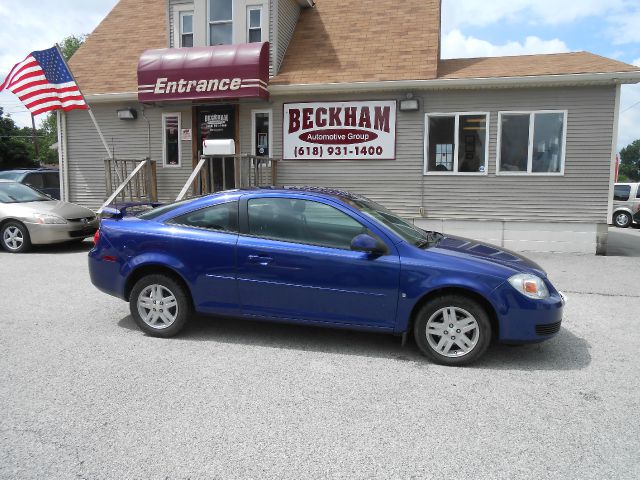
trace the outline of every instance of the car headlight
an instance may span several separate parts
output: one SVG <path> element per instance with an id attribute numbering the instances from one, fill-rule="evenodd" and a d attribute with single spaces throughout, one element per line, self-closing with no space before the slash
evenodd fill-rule
<path id="1" fill-rule="evenodd" d="M 65 224 L 68 222 L 63 218 L 57 215 L 42 213 L 33 213 L 32 217 L 35 223 L 42 224 Z"/>
<path id="2" fill-rule="evenodd" d="M 535 275 L 529 274 L 517 274 L 509 278 L 509 283 L 519 292 L 529 298 L 536 299 L 546 299 L 549 295 L 548 290 L 543 280 Z"/>

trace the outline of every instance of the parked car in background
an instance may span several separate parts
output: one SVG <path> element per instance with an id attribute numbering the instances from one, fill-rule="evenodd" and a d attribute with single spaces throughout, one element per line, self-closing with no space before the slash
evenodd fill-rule
<path id="1" fill-rule="evenodd" d="M 0 171 L 0 179 L 12 180 L 29 186 L 38 190 L 55 199 L 60 199 L 60 182 L 59 173 L 58 169 L 41 168 L 36 169 L 20 169 Z"/>
<path id="2" fill-rule="evenodd" d="M 454 366 L 474 362 L 484 353 L 493 337 L 505 343 L 542 342 L 560 331 L 564 300 L 537 264 L 510 251 L 471 240 L 424 231 L 408 223 L 376 203 L 358 195 L 326 189 L 304 188 L 298 189 L 252 189 L 224 192 L 162 206 L 137 216 L 127 216 L 118 209 L 106 208 L 89 257 L 91 282 L 100 290 L 129 302 L 133 318 L 144 332 L 159 337 L 172 337 L 184 327 L 192 312 L 375 331 L 403 335 L 412 332 L 421 351 L 435 362 Z"/>
<path id="3" fill-rule="evenodd" d="M 612 221 L 615 226 L 621 228 L 627 228 L 635 222 L 640 224 L 640 183 L 616 183 L 614 186 L 613 211 Z"/>
<path id="4" fill-rule="evenodd" d="M 0 179 L 0 244 L 7 252 L 18 253 L 27 251 L 31 245 L 81 241 L 85 238 L 93 235 L 98 228 L 99 222 L 94 212 L 89 209 L 71 203 L 55 200 L 28 186 L 11 180 Z"/>

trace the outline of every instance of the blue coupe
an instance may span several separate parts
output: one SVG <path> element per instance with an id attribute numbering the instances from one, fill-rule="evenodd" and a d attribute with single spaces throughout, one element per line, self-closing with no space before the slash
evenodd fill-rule
<path id="1" fill-rule="evenodd" d="M 439 364 L 460 365 L 475 361 L 485 352 L 492 338 L 504 343 L 516 344 L 545 341 L 560 330 L 564 300 L 537 264 L 512 252 L 472 240 L 421 230 L 365 197 L 346 192 L 316 188 L 272 188 L 229 191 L 161 206 L 134 217 L 119 209 L 106 209 L 89 258 L 90 279 L 98 289 L 129 302 L 131 314 L 141 329 L 152 336 L 169 337 L 181 331 L 194 311 L 198 313 L 376 331 L 405 336 L 412 332 L 420 351 Z"/>

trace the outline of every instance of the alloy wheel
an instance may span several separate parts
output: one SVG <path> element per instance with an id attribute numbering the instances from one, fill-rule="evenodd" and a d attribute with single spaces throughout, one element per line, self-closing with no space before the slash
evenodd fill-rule
<path id="1" fill-rule="evenodd" d="M 433 350 L 439 354 L 449 358 L 454 358 L 464 356 L 473 350 L 478 343 L 480 331 L 478 323 L 474 316 L 467 311 L 459 307 L 449 306 L 438 310 L 431 315 L 426 325 L 426 333 L 428 344 Z"/>
<path id="2" fill-rule="evenodd" d="M 629 219 L 630 220 L 628 215 L 624 213 L 619 213 L 621 214 L 616 215 L 615 220 L 616 225 L 620 227 L 624 227 L 628 225 L 630 223 Z"/>
<path id="3" fill-rule="evenodd" d="M 3 235 L 3 241 L 6 246 L 11 250 L 18 250 L 23 245 L 24 241 L 24 236 L 22 231 L 17 227 L 12 225 L 4 230 Z"/>
<path id="4" fill-rule="evenodd" d="M 161 330 L 169 327 L 176 321 L 178 314 L 178 304 L 175 296 L 167 287 L 157 284 L 153 284 L 144 288 L 140 293 L 138 297 L 137 304 L 138 312 L 141 318 L 146 324 L 155 329 Z"/>

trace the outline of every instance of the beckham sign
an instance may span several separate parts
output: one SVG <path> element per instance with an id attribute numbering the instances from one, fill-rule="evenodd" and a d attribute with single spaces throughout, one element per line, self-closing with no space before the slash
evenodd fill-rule
<path id="1" fill-rule="evenodd" d="M 361 101 L 351 102 L 290 103 L 284 104 L 283 127 L 283 159 L 288 160 L 395 160 L 396 126 L 396 101 Z"/>

